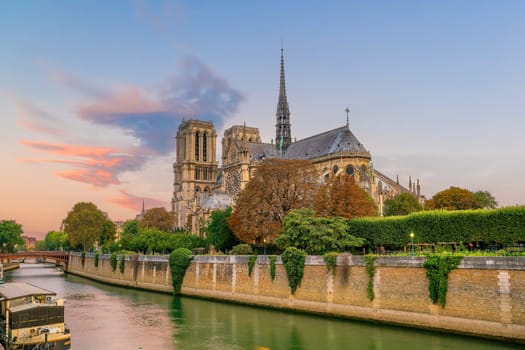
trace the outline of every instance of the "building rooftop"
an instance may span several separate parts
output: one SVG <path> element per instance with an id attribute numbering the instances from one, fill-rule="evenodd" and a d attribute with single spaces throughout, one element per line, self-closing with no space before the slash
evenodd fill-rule
<path id="1" fill-rule="evenodd" d="M 17 282 L 15 283 L 10 283 L 0 284 L 0 296 L 5 299 L 9 300 L 23 297 L 27 296 L 46 295 L 56 295 L 56 293 L 36 286 L 28 283 Z"/>
<path id="2" fill-rule="evenodd" d="M 363 153 L 369 155 L 369 153 L 361 142 L 356 138 L 347 125 L 325 132 L 291 143 L 286 150 L 284 158 L 289 159 L 310 159 L 324 156 L 336 153 L 344 153 L 348 152 L 353 153 Z"/>

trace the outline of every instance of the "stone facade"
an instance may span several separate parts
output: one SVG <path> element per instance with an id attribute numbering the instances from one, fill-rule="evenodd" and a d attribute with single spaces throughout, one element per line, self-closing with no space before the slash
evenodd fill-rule
<path id="1" fill-rule="evenodd" d="M 176 227 L 186 228 L 194 232 L 198 232 L 199 221 L 197 218 L 197 213 L 200 209 L 201 197 L 209 195 L 214 189 L 218 174 L 218 163 L 216 159 L 216 132 L 212 123 L 203 121 L 192 120 L 188 121 L 183 121 L 179 127 L 176 139 L 176 161 L 173 165 L 174 177 L 174 188 L 172 200 L 172 210 L 175 215 Z"/>

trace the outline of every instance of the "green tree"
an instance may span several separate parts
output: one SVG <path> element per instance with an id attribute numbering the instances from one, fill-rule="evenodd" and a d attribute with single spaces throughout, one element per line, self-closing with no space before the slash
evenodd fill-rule
<path id="1" fill-rule="evenodd" d="M 139 222 L 139 226 L 143 228 L 155 229 L 160 230 L 166 232 L 173 232 L 174 224 L 175 223 L 173 213 L 168 212 L 165 208 L 162 207 L 158 208 L 152 208 L 146 211 L 143 215 Z"/>
<path id="2" fill-rule="evenodd" d="M 178 248 L 185 248 L 189 250 L 200 247 L 206 248 L 207 244 L 205 240 L 195 235 L 186 232 L 176 233 L 169 233 L 156 229 L 140 228 L 138 234 L 132 236 L 128 244 L 125 249 L 149 254 L 156 253 L 166 253 Z"/>
<path id="3" fill-rule="evenodd" d="M 168 239 L 168 249 L 173 250 L 179 248 L 185 248 L 191 250 L 195 248 L 208 248 L 208 242 L 204 239 L 196 235 L 186 232 L 178 232 L 173 234 L 169 234 Z"/>
<path id="4" fill-rule="evenodd" d="M 222 251 L 231 250 L 235 245 L 239 243 L 238 239 L 233 233 L 233 232 L 228 225 L 227 220 L 229 216 L 230 217 L 232 210 L 231 206 L 223 210 L 213 210 L 210 216 L 209 222 L 205 229 L 207 239 L 209 243 L 214 245 L 217 250 Z"/>
<path id="5" fill-rule="evenodd" d="M 131 250 L 147 254 L 158 253 L 164 253 L 168 248 L 168 233 L 157 229 L 143 228 L 145 229 L 140 229 L 138 234 L 133 236 L 130 241 L 128 250 Z"/>
<path id="6" fill-rule="evenodd" d="M 106 215 L 101 211 L 92 203 L 81 202 L 74 205 L 73 209 L 68 214 L 64 221 L 64 232 L 67 234 L 71 247 L 86 250 L 92 248 L 94 243 L 99 240 L 102 232 L 104 223 L 107 221 Z"/>
<path id="7" fill-rule="evenodd" d="M 123 229 L 122 234 L 125 234 L 134 235 L 138 234 L 139 230 L 138 220 L 134 219 L 133 220 L 129 220 L 124 223 L 123 225 Z"/>
<path id="8" fill-rule="evenodd" d="M 367 216 L 376 216 L 377 210 L 374 202 L 366 192 L 355 183 L 353 177 L 344 175 L 333 176 L 328 180 L 324 186 L 320 186 L 314 200 L 313 208 L 318 215 L 328 217 L 341 217 L 349 219 Z"/>
<path id="9" fill-rule="evenodd" d="M 129 220 L 124 223 L 119 242 L 121 248 L 127 250 L 134 250 L 136 249 L 132 249 L 131 244 L 133 237 L 137 236 L 139 232 L 139 229 L 138 220 L 132 219 L 134 220 Z"/>
<path id="10" fill-rule="evenodd" d="M 455 210 L 478 209 L 481 207 L 478 201 L 472 192 L 468 190 L 457 187 L 452 186 L 450 188 L 437 193 L 429 200 L 425 204 L 425 209 L 438 209 Z"/>
<path id="11" fill-rule="evenodd" d="M 2 220 L 0 223 L 0 248 L 2 252 L 13 252 L 17 250 L 17 248 L 22 248 L 24 245 L 24 241 L 21 236 L 23 232 L 22 225 L 17 223 L 13 220 Z"/>
<path id="12" fill-rule="evenodd" d="M 102 245 L 113 242 L 115 240 L 116 232 L 116 227 L 114 223 L 110 220 L 106 220 L 103 225 L 99 240 L 99 244 Z"/>
<path id="13" fill-rule="evenodd" d="M 490 192 L 486 191 L 476 191 L 478 192 L 474 192 L 474 196 L 479 204 L 480 208 L 487 209 L 494 209 L 498 207 L 498 203 L 495 198 Z"/>
<path id="14" fill-rule="evenodd" d="M 384 204 L 383 215 L 386 216 L 407 215 L 413 212 L 424 210 L 418 199 L 413 194 L 406 192 L 407 193 L 402 193 L 392 198 L 385 200 Z"/>
<path id="15" fill-rule="evenodd" d="M 282 233 L 276 240 L 277 245 L 282 249 L 293 247 L 303 250 L 312 255 L 321 255 L 328 252 L 340 252 L 347 251 L 353 247 L 364 245 L 364 239 L 355 237 L 347 233 L 347 220 L 340 217 L 333 218 L 319 217 L 315 216 L 315 212 L 310 209 L 298 209 L 290 211 L 283 221 Z"/>
<path id="16" fill-rule="evenodd" d="M 44 249 L 49 250 L 67 250 L 68 248 L 68 243 L 67 234 L 63 232 L 59 231 L 51 231 L 46 234 L 44 241 Z"/>

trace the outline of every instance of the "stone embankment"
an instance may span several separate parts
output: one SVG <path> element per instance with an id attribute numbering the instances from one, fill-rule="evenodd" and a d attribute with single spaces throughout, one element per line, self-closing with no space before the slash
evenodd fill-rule
<path id="1" fill-rule="evenodd" d="M 314 256 L 307 257 L 302 281 L 295 294 L 291 295 L 285 270 L 279 256 L 276 260 L 274 280 L 271 276 L 268 256 L 259 256 L 250 276 L 247 256 L 213 256 L 197 255 L 185 274 L 181 294 L 269 307 L 361 319 L 450 332 L 467 334 L 516 342 L 525 343 L 525 257 L 465 257 L 458 268 L 450 271 L 445 307 L 431 302 L 428 290 L 428 281 L 421 257 L 381 257 L 376 259 L 373 280 L 373 301 L 367 289 L 369 278 L 363 256 L 339 255 L 334 273 L 328 272 L 322 257 Z M 117 266 L 113 272 L 109 255 L 100 255 L 97 268 L 94 263 L 94 256 L 87 254 L 84 259 L 78 254 L 72 253 L 67 272 L 107 283 L 142 289 L 172 293 L 171 278 L 167 256 L 126 256 L 123 274 Z"/>

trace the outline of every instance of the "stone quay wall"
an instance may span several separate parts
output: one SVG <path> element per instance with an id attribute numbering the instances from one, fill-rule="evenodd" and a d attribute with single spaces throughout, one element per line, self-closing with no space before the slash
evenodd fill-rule
<path id="1" fill-rule="evenodd" d="M 117 265 L 114 271 L 111 265 L 111 254 L 103 254 L 99 255 L 98 266 L 95 266 L 95 254 L 86 253 L 83 259 L 80 253 L 70 253 L 69 261 L 66 272 L 76 275 L 109 284 L 122 286 L 167 293 L 173 293 L 171 278 L 171 272 L 169 271 L 168 256 L 129 255 L 125 256 L 125 265 L 123 274 L 120 271 L 120 256 L 118 256 Z"/>
<path id="2" fill-rule="evenodd" d="M 473 335 L 521 343 L 525 343 L 525 257 L 465 257 L 458 268 L 450 272 L 448 280 L 448 290 L 445 307 L 431 303 L 423 257 L 378 257 L 375 261 L 375 273 L 373 279 L 374 300 L 370 300 L 367 291 L 369 278 L 363 256 L 339 255 L 334 275 L 329 271 L 321 256 L 307 256 L 303 279 L 295 294 L 291 295 L 284 266 L 278 255 L 276 260 L 275 279 L 271 279 L 269 258 L 259 255 L 250 276 L 247 256 L 215 256 L 197 255 L 187 269 L 180 294 L 240 303 L 388 323 L 420 328 Z M 172 293 L 171 278 L 166 256 L 127 256 L 124 274 L 120 273 L 119 266 L 112 272 L 109 255 L 100 255 L 98 269 L 94 265 L 94 256 L 87 253 L 82 267 L 80 254 L 71 254 L 68 272 L 104 282 L 124 286 Z"/>

